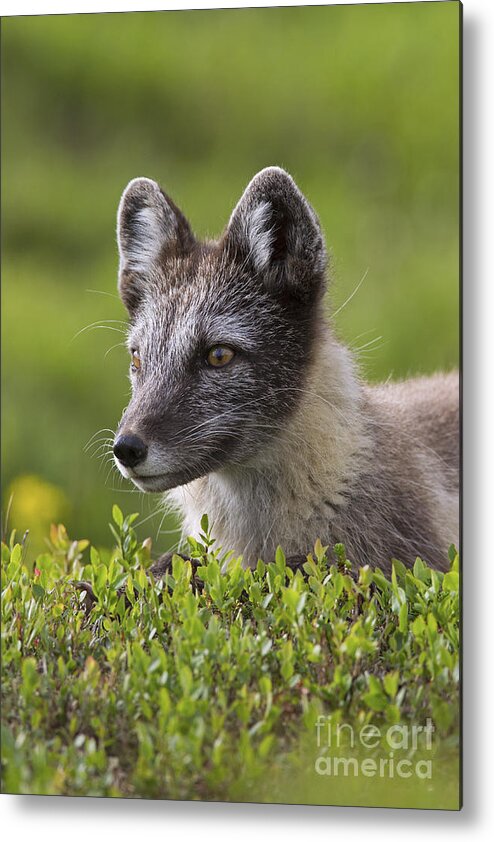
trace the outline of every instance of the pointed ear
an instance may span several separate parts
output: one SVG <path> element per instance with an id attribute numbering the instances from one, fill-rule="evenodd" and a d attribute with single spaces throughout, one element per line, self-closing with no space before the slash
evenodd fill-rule
<path id="1" fill-rule="evenodd" d="M 168 254 L 182 255 L 191 250 L 195 241 L 188 222 L 182 213 L 162 190 L 156 182 L 146 178 L 136 178 L 129 183 L 124 191 L 120 201 L 117 217 L 117 237 L 120 257 L 119 278 L 119 292 L 124 303 L 130 311 L 134 310 L 140 300 L 146 280 L 146 276 Z"/>
<path id="2" fill-rule="evenodd" d="M 317 216 L 289 174 L 278 167 L 269 167 L 259 172 L 251 181 L 233 212 L 225 234 L 225 246 L 242 261 L 247 261 L 255 272 L 265 277 L 267 283 L 276 288 L 306 297 L 323 290 L 327 260 L 324 240 Z"/>

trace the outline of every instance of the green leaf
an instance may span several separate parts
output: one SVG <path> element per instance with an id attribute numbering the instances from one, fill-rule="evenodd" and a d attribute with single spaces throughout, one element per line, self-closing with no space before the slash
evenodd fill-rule
<path id="1" fill-rule="evenodd" d="M 35 598 L 39 600 L 43 599 L 45 592 L 44 588 L 40 585 L 36 583 L 33 583 L 32 588 L 33 594 Z"/>
<path id="2" fill-rule="evenodd" d="M 413 569 L 413 575 L 418 579 L 423 582 L 427 582 L 429 578 L 427 572 L 427 568 L 423 561 L 418 557 L 417 557 L 414 564 Z"/>
<path id="3" fill-rule="evenodd" d="M 264 737 L 259 746 L 258 751 L 259 757 L 264 760 L 268 755 L 271 750 L 275 740 L 274 734 L 269 734 Z"/>
<path id="4" fill-rule="evenodd" d="M 399 673 L 397 671 L 386 674 L 383 679 L 383 685 L 385 690 L 387 694 L 392 700 L 395 698 L 398 688 L 399 677 Z"/>
<path id="5" fill-rule="evenodd" d="M 318 537 L 314 545 L 314 553 L 319 564 L 323 562 L 326 558 L 327 551 L 329 546 L 323 546 L 321 541 Z"/>
<path id="6" fill-rule="evenodd" d="M 29 701 L 33 692 L 38 686 L 40 678 L 38 673 L 35 659 L 31 657 L 23 659 L 22 666 L 22 686 L 25 699 Z"/>
<path id="7" fill-rule="evenodd" d="M 279 545 L 276 550 L 275 557 L 275 559 L 276 565 L 282 569 L 284 569 L 286 565 L 286 560 L 285 555 L 283 550 Z"/>
<path id="8" fill-rule="evenodd" d="M 424 619 L 422 615 L 418 615 L 414 620 L 412 624 L 412 631 L 415 637 L 419 637 L 423 635 L 426 629 L 426 624 Z"/>
<path id="9" fill-rule="evenodd" d="M 408 630 L 408 607 L 406 601 L 401 605 L 399 612 L 399 630 L 404 634 L 406 634 Z"/>
<path id="10" fill-rule="evenodd" d="M 457 571 L 451 570 L 445 574 L 443 579 L 442 586 L 443 591 L 450 592 L 459 593 L 459 575 Z"/>
<path id="11" fill-rule="evenodd" d="M 370 692 L 363 694 L 362 699 L 368 707 L 377 712 L 380 712 L 386 709 L 388 703 L 386 698 L 384 694 L 375 694 Z"/>
<path id="12" fill-rule="evenodd" d="M 164 686 L 159 691 L 159 701 L 160 711 L 162 715 L 167 719 L 172 709 L 172 706 L 168 690 Z"/>
<path id="13" fill-rule="evenodd" d="M 290 609 L 295 612 L 296 612 L 300 596 L 297 591 L 291 588 L 286 588 L 283 590 L 282 597 L 283 603 Z"/>

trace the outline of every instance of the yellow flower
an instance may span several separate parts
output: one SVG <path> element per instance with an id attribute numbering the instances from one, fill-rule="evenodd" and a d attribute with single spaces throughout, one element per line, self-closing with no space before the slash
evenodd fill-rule
<path id="1" fill-rule="evenodd" d="M 49 526 L 53 522 L 57 523 L 64 520 L 69 510 L 69 503 L 64 491 L 60 488 L 36 475 L 20 475 L 11 484 L 5 499 L 10 507 L 8 526 L 9 531 L 13 528 L 18 530 L 18 540 L 25 531 L 29 530 L 31 542 L 36 544 L 48 535 Z"/>

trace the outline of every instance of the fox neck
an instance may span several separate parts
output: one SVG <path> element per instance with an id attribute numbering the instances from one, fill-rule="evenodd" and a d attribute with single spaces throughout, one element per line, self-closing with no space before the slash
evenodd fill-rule
<path id="1" fill-rule="evenodd" d="M 355 475 L 360 460 L 367 447 L 362 420 L 362 392 L 350 353 L 334 339 L 328 330 L 320 339 L 308 374 L 299 405 L 290 418 L 281 436 L 261 451 L 250 465 L 228 466 L 171 492 L 168 497 L 181 511 L 183 518 L 183 536 L 199 537 L 201 516 L 207 512 L 216 546 L 242 556 L 245 566 L 255 565 L 259 557 L 267 561 L 273 558 L 277 546 L 281 544 L 287 556 L 307 553 L 313 548 L 300 545 L 303 535 L 324 538 L 334 513 L 345 503 L 344 492 L 349 476 Z"/>

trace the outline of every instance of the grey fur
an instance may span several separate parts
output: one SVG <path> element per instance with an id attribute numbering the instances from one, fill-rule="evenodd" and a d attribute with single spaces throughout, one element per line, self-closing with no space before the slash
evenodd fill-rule
<path id="1" fill-rule="evenodd" d="M 217 242 L 197 243 L 184 216 L 153 181 L 135 178 L 123 194 L 118 217 L 120 260 L 119 290 L 130 314 L 129 349 L 138 349 L 142 367 L 132 375 L 133 394 L 117 433 L 136 433 L 149 445 L 147 459 L 131 471 L 117 462 L 120 470 L 144 491 L 164 491 L 183 516 L 184 535 L 198 535 L 201 516 L 207 511 L 217 543 L 254 565 L 259 557 L 270 560 L 279 544 L 290 557 L 309 552 L 318 536 L 325 545 L 343 541 L 353 562 L 388 568 L 393 556 L 411 565 L 418 554 L 445 570 L 449 543 L 458 542 L 458 376 L 454 373 L 374 387 L 361 382 L 349 351 L 337 341 L 321 306 L 326 284 L 326 250 L 317 216 L 288 174 L 273 166 L 257 173 L 240 199 L 221 238 Z M 206 365 L 207 349 L 217 344 L 231 345 L 237 354 L 226 368 L 216 370 Z"/>

